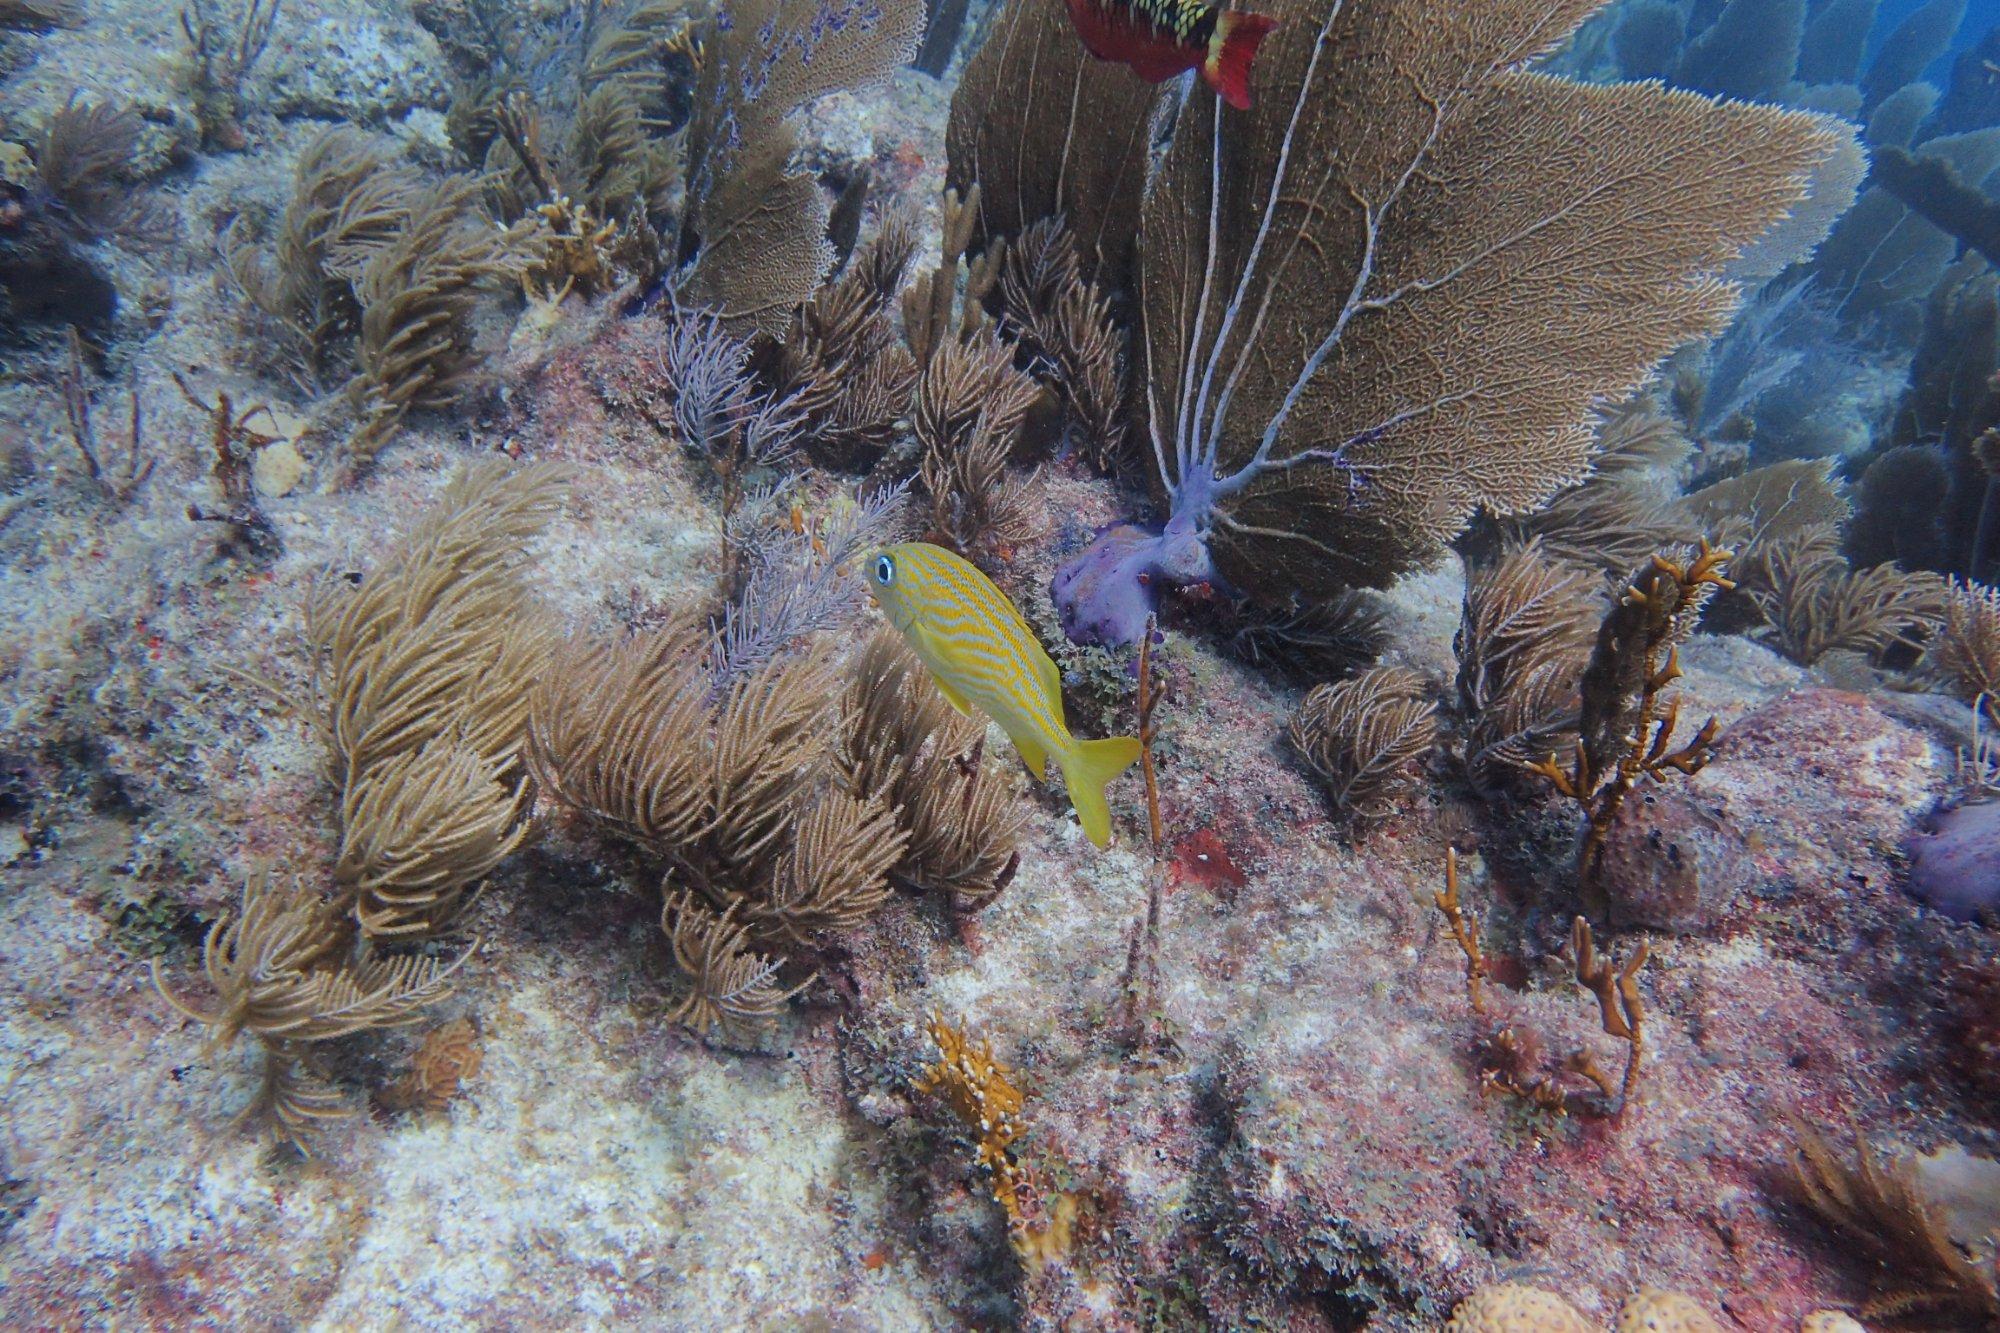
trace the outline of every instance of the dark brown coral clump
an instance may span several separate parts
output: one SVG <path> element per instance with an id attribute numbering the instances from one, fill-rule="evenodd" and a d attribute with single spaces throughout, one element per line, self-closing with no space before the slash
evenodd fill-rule
<path id="1" fill-rule="evenodd" d="M 1531 768 L 1585 810 L 1588 821 L 1577 865 L 1586 903 L 1599 907 L 1596 880 L 1606 835 L 1626 797 L 1643 780 L 1664 781 L 1672 771 L 1691 776 L 1708 763 L 1719 728 L 1712 718 L 1678 748 L 1674 743 L 1680 708 L 1678 648 L 1694 631 L 1704 607 L 1717 590 L 1734 586 L 1722 575 L 1731 553 L 1713 549 L 1704 541 L 1698 553 L 1684 561 L 1656 555 L 1650 567 L 1639 572 L 1603 621 L 1580 685 L 1579 735 L 1571 764 L 1565 769 L 1553 753 Z"/>

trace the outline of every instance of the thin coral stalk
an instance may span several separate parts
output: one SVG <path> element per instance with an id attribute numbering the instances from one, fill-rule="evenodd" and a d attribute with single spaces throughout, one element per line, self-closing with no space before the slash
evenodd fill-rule
<path id="1" fill-rule="evenodd" d="M 1153 688 L 1151 649 L 1157 630 L 1157 617 L 1149 617 L 1145 635 L 1141 642 L 1138 667 L 1137 732 L 1141 747 L 1140 762 L 1146 791 L 1150 840 L 1157 856 L 1163 837 L 1158 784 L 1153 749 L 1156 733 L 1154 712 L 1159 701 L 1159 692 Z"/>
<path id="2" fill-rule="evenodd" d="M 1487 964 L 1478 938 L 1479 920 L 1463 912 L 1459 894 L 1458 866 L 1456 848 L 1447 848 L 1445 888 L 1434 895 L 1434 903 L 1445 919 L 1465 959 L 1465 979 L 1468 1004 L 1476 1014 L 1486 1013 L 1483 984 L 1488 974 Z"/>

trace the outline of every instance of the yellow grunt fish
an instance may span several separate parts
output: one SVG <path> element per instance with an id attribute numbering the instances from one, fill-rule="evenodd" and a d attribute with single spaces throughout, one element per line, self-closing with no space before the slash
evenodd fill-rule
<path id="1" fill-rule="evenodd" d="M 900 543 L 880 551 L 869 564 L 871 594 L 929 671 L 944 697 L 963 714 L 976 707 L 1000 726 L 1038 780 L 1046 780 L 1046 761 L 1052 755 L 1062 772 L 1083 831 L 1099 848 L 1109 845 L 1111 829 L 1104 787 L 1140 757 L 1140 742 L 1125 736 L 1080 741 L 1071 735 L 1064 720 L 1059 671 L 1006 595 L 968 561 L 940 547 L 925 543 Z"/>

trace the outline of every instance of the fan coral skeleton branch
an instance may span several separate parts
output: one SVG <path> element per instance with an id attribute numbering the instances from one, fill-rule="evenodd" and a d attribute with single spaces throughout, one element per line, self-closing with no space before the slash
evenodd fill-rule
<path id="1" fill-rule="evenodd" d="M 1784 215 L 1844 136 L 1823 118 L 1633 85 L 1586 88 L 1528 70 L 1598 6 L 1597 0 L 1480 0 L 1448 7 L 1285 0 L 1261 55 L 1255 108 L 1239 114 L 1198 89 L 1183 109 L 1144 205 L 1141 284 L 1153 484 L 1166 501 L 1168 521 L 1147 540 L 1097 547 L 1058 575 L 1057 598 L 1073 638 L 1134 643 L 1156 586 L 1221 580 L 1253 596 L 1329 595 L 1348 584 L 1380 584 L 1431 558 L 1475 508 L 1520 513 L 1585 475 L 1593 401 L 1621 398 L 1675 345 L 1721 326 L 1737 302 L 1722 268 Z"/>

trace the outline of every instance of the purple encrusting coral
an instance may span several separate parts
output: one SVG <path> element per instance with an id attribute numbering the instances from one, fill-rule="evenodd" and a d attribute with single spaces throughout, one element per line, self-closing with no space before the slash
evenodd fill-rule
<path id="1" fill-rule="evenodd" d="M 1911 857 L 1910 890 L 1918 899 L 1955 920 L 1970 921 L 1983 915 L 2000 915 L 2000 800 L 1962 805 L 1939 813 L 1908 843 Z"/>

